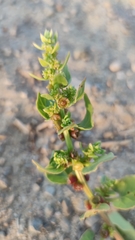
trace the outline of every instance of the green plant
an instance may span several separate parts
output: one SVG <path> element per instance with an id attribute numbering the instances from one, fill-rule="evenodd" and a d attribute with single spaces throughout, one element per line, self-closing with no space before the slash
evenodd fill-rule
<path id="1" fill-rule="evenodd" d="M 93 108 L 87 95 L 84 91 L 85 87 L 85 78 L 77 89 L 71 85 L 71 76 L 67 64 L 70 55 L 68 54 L 64 62 L 59 61 L 57 57 L 59 46 L 57 39 L 57 34 L 55 34 L 51 31 L 45 31 L 44 35 L 40 35 L 42 44 L 39 46 L 34 43 L 35 47 L 42 51 L 42 58 L 39 58 L 39 62 L 44 69 L 43 69 L 41 78 L 34 76 L 36 75 L 31 74 L 35 79 L 49 82 L 47 89 L 48 93 L 42 94 L 38 93 L 36 104 L 38 111 L 45 120 L 52 120 L 55 128 L 61 140 L 66 142 L 65 143 L 66 148 L 55 151 L 52 154 L 49 165 L 45 167 L 40 166 L 37 162 L 33 161 L 39 171 L 46 175 L 46 176 L 51 182 L 61 184 L 71 184 L 76 191 L 84 191 L 87 197 L 85 204 L 87 209 L 85 213 L 80 218 L 84 219 L 99 213 L 105 222 L 101 230 L 102 240 L 109 236 L 116 239 L 132 240 L 135 239 L 135 231 L 131 225 L 118 213 L 116 211 L 120 209 L 123 210 L 129 209 L 135 207 L 135 175 L 127 176 L 117 180 L 104 177 L 101 180 L 100 186 L 93 191 L 90 188 L 87 183 L 90 173 L 96 170 L 100 164 L 111 160 L 115 157 L 113 153 L 105 153 L 105 150 L 101 146 L 101 142 L 90 143 L 85 148 L 80 142 L 81 154 L 76 151 L 72 139 L 77 139 L 81 131 L 90 130 L 92 129 L 94 125 L 92 117 L 93 113 Z M 80 123 L 75 123 L 68 108 L 82 99 L 84 100 L 86 111 L 84 118 Z M 94 233 L 88 230 L 81 236 L 81 240 L 94 239 Z"/>

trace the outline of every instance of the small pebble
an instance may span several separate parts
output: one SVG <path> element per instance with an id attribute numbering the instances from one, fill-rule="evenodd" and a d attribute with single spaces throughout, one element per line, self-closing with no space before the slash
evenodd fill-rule
<path id="1" fill-rule="evenodd" d="M 54 5 L 54 1 L 52 0 L 43 0 L 43 2 L 44 2 L 48 5 L 52 7 Z"/>
<path id="2" fill-rule="evenodd" d="M 0 160 L 0 166 L 3 166 L 4 165 L 6 161 L 5 158 L 1 157 Z"/>
<path id="3" fill-rule="evenodd" d="M 56 233 L 54 232 L 50 232 L 49 234 L 49 238 L 50 240 L 54 240 L 56 237 Z"/>
<path id="4" fill-rule="evenodd" d="M 55 192 L 55 187 L 51 186 L 46 186 L 45 188 L 45 192 L 47 195 L 54 196 Z"/>
<path id="5" fill-rule="evenodd" d="M 3 174 L 5 177 L 10 177 L 13 173 L 13 167 L 14 166 L 10 165 L 8 167 L 7 165 L 4 169 Z"/>
<path id="6" fill-rule="evenodd" d="M 1 176 L 0 179 L 0 189 L 4 189 L 8 188 L 8 183 L 7 179 L 3 176 Z"/>
<path id="7" fill-rule="evenodd" d="M 50 218 L 52 216 L 53 212 L 53 208 L 49 205 L 47 204 L 44 210 L 44 212 L 46 219 Z"/>
<path id="8" fill-rule="evenodd" d="M 67 217 L 68 216 L 70 215 L 69 208 L 65 200 L 63 200 L 61 204 L 62 206 L 62 211 L 63 215 Z"/>
<path id="9" fill-rule="evenodd" d="M 97 215 L 93 216 L 89 218 L 88 217 L 85 221 L 85 225 L 86 223 L 87 227 L 91 227 L 99 221 L 99 217 L 100 216 Z"/>
<path id="10" fill-rule="evenodd" d="M 33 192 L 38 192 L 40 190 L 40 186 L 38 184 L 34 183 L 32 187 Z"/>
<path id="11" fill-rule="evenodd" d="M 19 129 L 22 133 L 27 135 L 28 133 L 29 135 L 30 130 L 30 126 L 23 123 L 18 119 L 16 118 L 13 123 L 14 126 Z"/>
<path id="12" fill-rule="evenodd" d="M 3 48 L 4 55 L 7 57 L 10 57 L 12 53 L 12 50 L 10 48 L 6 47 L 7 48 Z"/>
<path id="13" fill-rule="evenodd" d="M 41 228 L 43 225 L 43 223 L 41 219 L 37 217 L 35 217 L 29 221 L 29 231 L 33 233 L 38 232 L 40 232 Z"/>
<path id="14" fill-rule="evenodd" d="M 17 33 L 17 28 L 18 27 L 14 26 L 10 28 L 9 32 L 12 37 L 16 37 Z"/>
<path id="15" fill-rule="evenodd" d="M 108 131 L 104 133 L 103 136 L 105 139 L 113 139 L 114 137 L 114 133 L 110 131 Z"/>
<path id="16" fill-rule="evenodd" d="M 126 78 L 126 76 L 124 72 L 122 71 L 117 72 L 117 76 L 116 74 L 118 80 L 122 80 Z"/>
<path id="17" fill-rule="evenodd" d="M 12 194 L 6 198 L 6 202 L 7 206 L 10 206 L 13 202 L 15 197 L 14 194 Z"/>
<path id="18" fill-rule="evenodd" d="M 118 72 L 121 68 L 121 63 L 118 61 L 113 61 L 109 66 L 110 71 L 113 72 Z"/>
<path id="19" fill-rule="evenodd" d="M 37 177 L 36 180 L 36 184 L 39 184 L 37 185 L 41 186 L 44 180 L 44 177 L 45 176 L 41 175 Z"/>
<path id="20" fill-rule="evenodd" d="M 131 69 L 133 73 L 134 72 L 135 74 L 135 63 L 134 61 L 131 65 Z"/>
<path id="21" fill-rule="evenodd" d="M 59 211 L 57 211 L 57 213 L 56 211 L 54 215 L 57 220 L 60 220 L 62 216 L 62 213 Z"/>

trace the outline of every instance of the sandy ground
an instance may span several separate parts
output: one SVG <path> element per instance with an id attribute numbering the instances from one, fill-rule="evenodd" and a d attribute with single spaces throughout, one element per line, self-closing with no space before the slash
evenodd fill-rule
<path id="1" fill-rule="evenodd" d="M 41 53 L 32 47 L 32 42 L 40 43 L 39 34 L 50 28 L 58 32 L 61 49 L 59 55 L 60 59 L 64 59 L 68 51 L 72 54 L 68 64 L 72 74 L 73 84 L 77 86 L 83 78 L 87 78 L 86 90 L 94 107 L 94 116 L 95 128 L 90 132 L 82 133 L 80 139 L 75 143 L 75 147 L 79 148 L 79 140 L 86 143 L 101 140 L 106 151 L 113 151 L 118 157 L 110 163 L 102 164 L 96 173 L 92 174 L 89 183 L 93 188 L 98 185 L 101 176 L 105 174 L 113 178 L 135 173 L 135 56 L 135 0 L 116 0 L 112 1 L 100 0 L 76 0 L 72 1 L 60 0 L 19 0 L 0 0 L 0 117 L 0 233 L 0 239 L 7 240 L 78 240 L 81 235 L 87 227 L 91 227 L 96 233 L 96 239 L 99 239 L 100 220 L 94 218 L 81 222 L 78 217 L 84 210 L 83 201 L 86 197 L 81 193 L 75 193 L 70 186 L 54 186 L 41 176 L 31 163 L 32 159 L 39 161 L 44 167 L 48 162 L 52 149 L 59 149 L 65 145 L 58 139 L 51 123 L 45 123 L 36 110 L 35 103 L 37 92 L 44 92 L 46 85 L 31 78 L 28 73 L 31 72 L 40 75 L 41 71 L 37 58 Z M 71 109 L 73 117 L 78 121 L 83 118 L 84 112 L 83 101 Z M 127 212 L 126 217 L 135 227 L 135 210 Z"/>

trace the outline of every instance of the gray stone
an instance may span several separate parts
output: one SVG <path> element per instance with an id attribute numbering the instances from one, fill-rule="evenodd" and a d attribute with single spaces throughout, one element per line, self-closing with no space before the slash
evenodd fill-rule
<path id="1" fill-rule="evenodd" d="M 11 56 L 12 52 L 12 50 L 10 48 L 6 47 L 7 48 L 3 48 L 4 55 L 7 57 Z"/>
<path id="2" fill-rule="evenodd" d="M 8 188 L 8 182 L 6 178 L 2 175 L 0 178 L 0 189 L 4 189 Z"/>
<path id="3" fill-rule="evenodd" d="M 93 216 L 89 218 L 88 217 L 85 221 L 85 225 L 86 223 L 87 227 L 91 227 L 99 221 L 99 217 L 96 215 L 94 216 Z"/>
<path id="4" fill-rule="evenodd" d="M 46 186 L 45 189 L 45 193 L 50 194 L 48 195 L 54 196 L 55 192 L 55 187 L 51 186 Z"/>
<path id="5" fill-rule="evenodd" d="M 43 225 L 43 223 L 41 219 L 37 217 L 32 218 L 29 222 L 29 231 L 33 233 L 37 233 L 40 232 L 41 228 Z"/>
<path id="6" fill-rule="evenodd" d="M 1 157 L 0 160 L 0 166 L 3 166 L 4 165 L 6 161 L 5 158 Z"/>
<path id="7" fill-rule="evenodd" d="M 117 78 L 118 80 L 122 80 L 126 78 L 126 76 L 124 72 L 123 71 L 119 71 L 118 73 L 117 71 Z"/>
<path id="8" fill-rule="evenodd" d="M 32 187 L 33 192 L 38 192 L 40 190 L 40 186 L 38 184 L 34 183 Z"/>
<path id="9" fill-rule="evenodd" d="M 55 3 L 51 0 L 41 0 L 47 4 L 47 5 L 52 7 L 54 4 Z"/>
<path id="10" fill-rule="evenodd" d="M 44 212 L 46 219 L 47 219 L 51 217 L 53 213 L 53 208 L 49 205 L 51 204 L 47 204 L 44 210 Z"/>
<path id="11" fill-rule="evenodd" d="M 1 230 L 0 231 L 0 240 L 6 240 L 5 232 Z"/>
<path id="12" fill-rule="evenodd" d="M 7 166 L 4 168 L 3 175 L 6 177 L 10 177 L 8 176 L 12 175 L 13 171 L 13 166 L 11 165 Z"/>
<path id="13" fill-rule="evenodd" d="M 131 65 L 131 69 L 134 74 L 135 72 L 135 62 L 132 62 Z"/>
<path id="14" fill-rule="evenodd" d="M 15 197 L 14 194 L 12 194 L 6 198 L 6 202 L 7 206 L 10 206 L 13 202 Z"/>
<path id="15" fill-rule="evenodd" d="M 66 201 L 64 199 L 61 204 L 62 206 L 62 212 L 64 216 L 69 216 L 70 215 L 69 208 Z"/>

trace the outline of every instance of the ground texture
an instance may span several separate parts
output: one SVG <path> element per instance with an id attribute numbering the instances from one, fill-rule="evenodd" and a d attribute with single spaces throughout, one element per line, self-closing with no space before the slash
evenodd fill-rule
<path id="1" fill-rule="evenodd" d="M 30 71 L 40 76 L 41 71 L 37 58 L 41 53 L 32 47 L 32 42 L 40 43 L 39 34 L 50 28 L 58 32 L 61 45 L 59 59 L 64 59 L 68 51 L 72 52 L 68 67 L 71 69 L 73 84 L 77 87 L 83 78 L 87 78 L 86 90 L 94 108 L 94 118 L 95 126 L 91 132 L 84 132 L 75 144 L 77 150 L 79 146 L 79 140 L 87 143 L 102 140 L 104 149 L 114 152 L 117 158 L 111 162 L 100 166 L 97 172 L 93 173 L 89 182 L 90 186 L 96 187 L 104 174 L 113 178 L 135 173 L 135 53 L 135 0 L 116 0 L 112 1 L 100 0 L 76 0 L 72 1 L 60 0 L 19 0 L 0 0 L 0 125 L 0 239 L 9 240 L 78 240 L 86 228 L 91 227 L 96 233 L 96 239 L 99 239 L 100 221 L 99 217 L 89 219 L 84 222 L 80 221 L 79 217 L 84 211 L 83 201 L 86 197 L 81 193 L 75 193 L 70 186 L 55 186 L 50 183 L 36 170 L 31 161 L 33 159 L 39 162 L 44 166 L 48 163 L 52 149 L 59 149 L 65 145 L 59 140 L 51 123 L 43 121 L 36 110 L 35 103 L 37 93 L 45 91 L 45 83 L 40 83 L 28 76 Z M 71 109 L 73 117 L 77 122 L 84 117 L 84 106 L 81 102 Z M 126 213 L 126 217 L 135 227 L 135 210 Z"/>

